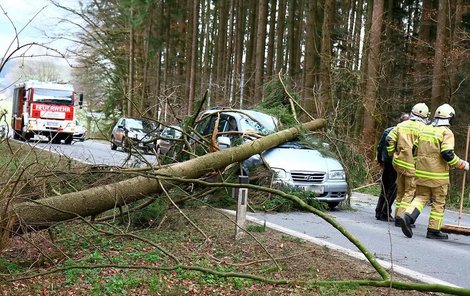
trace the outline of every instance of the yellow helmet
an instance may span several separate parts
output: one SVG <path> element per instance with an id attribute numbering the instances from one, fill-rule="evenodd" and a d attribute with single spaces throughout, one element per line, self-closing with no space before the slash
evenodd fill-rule
<path id="1" fill-rule="evenodd" d="M 427 117 L 429 113 L 429 109 L 427 105 L 424 103 L 419 103 L 415 105 L 414 105 L 411 112 L 415 115 L 419 116 L 420 117 L 425 118 Z"/>
<path id="2" fill-rule="evenodd" d="M 437 118 L 443 118 L 443 119 L 447 118 L 451 118 L 455 116 L 455 111 L 453 107 L 452 107 L 448 104 L 443 104 L 436 109 L 434 117 Z"/>

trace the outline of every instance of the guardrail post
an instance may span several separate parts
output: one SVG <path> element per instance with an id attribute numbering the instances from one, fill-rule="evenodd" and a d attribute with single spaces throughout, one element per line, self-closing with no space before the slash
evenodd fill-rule
<path id="1" fill-rule="evenodd" d="M 234 193 L 237 197 L 236 223 L 235 232 L 235 240 L 241 239 L 245 235 L 246 221 L 246 211 L 248 199 L 248 188 L 236 188 L 239 190 L 234 190 Z M 239 175 L 239 184 L 248 184 L 249 182 L 248 176 L 243 176 Z"/>

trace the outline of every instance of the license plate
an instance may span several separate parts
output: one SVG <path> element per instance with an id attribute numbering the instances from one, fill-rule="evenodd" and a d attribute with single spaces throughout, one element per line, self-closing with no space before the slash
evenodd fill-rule
<path id="1" fill-rule="evenodd" d="M 48 121 L 47 123 L 46 121 L 46 126 L 51 127 L 59 127 L 60 125 L 60 123 L 58 122 L 54 122 Z"/>
<path id="2" fill-rule="evenodd" d="M 300 185 L 295 187 L 308 192 L 313 192 L 317 194 L 323 194 L 324 192 L 324 186 L 322 185 L 308 185 L 302 186 L 304 185 Z"/>

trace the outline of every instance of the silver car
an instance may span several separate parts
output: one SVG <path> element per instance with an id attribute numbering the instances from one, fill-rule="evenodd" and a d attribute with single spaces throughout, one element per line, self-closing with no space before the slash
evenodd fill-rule
<path id="1" fill-rule="evenodd" d="M 326 202 L 330 208 L 334 208 L 345 199 L 348 191 L 348 186 L 344 169 L 338 160 L 319 151 L 296 141 L 291 141 L 266 151 L 262 154 L 265 161 L 276 174 L 275 182 L 294 187 L 298 189 L 315 193 L 316 199 Z M 245 140 L 255 139 L 254 134 L 265 135 L 278 131 L 278 120 L 274 117 L 254 110 L 244 110 L 224 109 L 222 110 L 211 110 L 204 112 L 195 129 L 199 134 L 208 137 L 216 138 L 220 149 L 231 147 L 239 140 L 241 134 L 245 135 Z M 243 167 L 247 169 L 261 163 L 259 156 L 254 156 L 244 162 Z"/>
<path id="2" fill-rule="evenodd" d="M 345 199 L 348 189 L 345 172 L 339 161 L 333 158 L 323 154 L 319 151 L 301 143 L 293 141 L 285 143 L 264 152 L 263 156 L 265 160 L 276 174 L 276 181 L 303 190 L 315 193 L 315 198 L 319 200 L 327 202 L 330 208 L 336 207 L 339 203 Z"/>
<path id="3" fill-rule="evenodd" d="M 73 135 L 73 139 L 77 141 L 85 141 L 87 131 L 86 127 L 77 120 L 75 122 L 75 130 Z"/>

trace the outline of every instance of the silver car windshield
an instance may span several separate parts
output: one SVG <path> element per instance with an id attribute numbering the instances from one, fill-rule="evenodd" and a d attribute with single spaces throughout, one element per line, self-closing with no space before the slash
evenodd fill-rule
<path id="1" fill-rule="evenodd" d="M 240 125 L 241 131 L 245 132 L 251 130 L 253 130 L 263 135 L 266 135 L 277 131 L 276 119 L 274 117 L 258 112 L 249 110 L 244 112 L 249 116 L 244 116 L 244 118 L 240 121 Z"/>
<path id="2" fill-rule="evenodd" d="M 245 132 L 251 130 L 259 133 L 263 135 L 265 135 L 269 134 L 269 130 L 263 126 L 259 123 L 253 120 L 248 118 L 245 118 L 240 122 L 241 126 L 241 130 Z"/>

